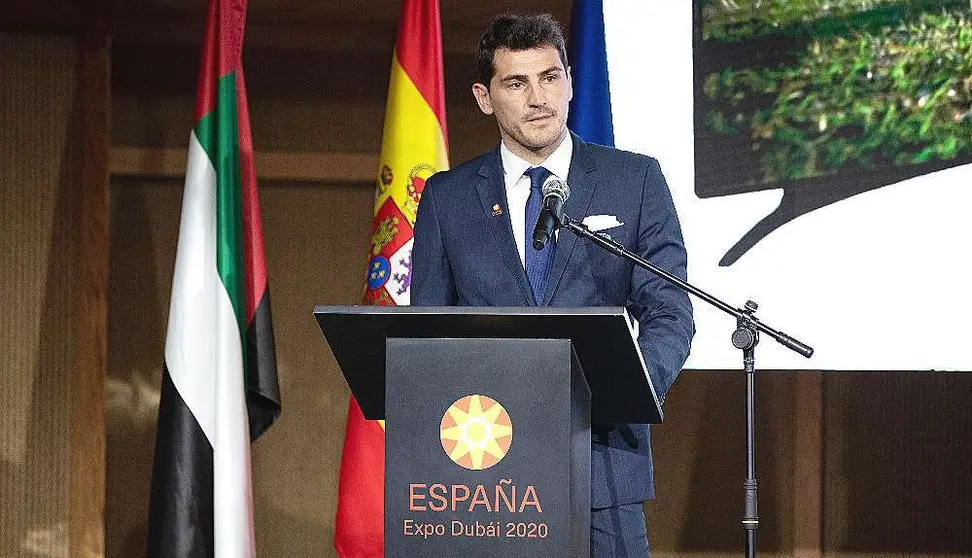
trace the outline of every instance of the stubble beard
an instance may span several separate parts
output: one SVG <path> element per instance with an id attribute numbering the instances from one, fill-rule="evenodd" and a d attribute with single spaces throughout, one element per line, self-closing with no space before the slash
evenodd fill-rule
<path id="1" fill-rule="evenodd" d="M 557 116 L 557 125 L 553 128 L 549 130 L 538 130 L 532 131 L 527 128 L 528 124 L 516 127 L 510 135 L 515 142 L 530 150 L 535 152 L 540 151 L 559 143 L 566 134 L 566 121 Z"/>

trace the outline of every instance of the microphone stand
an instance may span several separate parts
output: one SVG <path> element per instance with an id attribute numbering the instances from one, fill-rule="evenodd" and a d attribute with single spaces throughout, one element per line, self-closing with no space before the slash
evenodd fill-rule
<path id="1" fill-rule="evenodd" d="M 737 309 L 631 252 L 606 234 L 592 231 L 582 223 L 573 220 L 566 215 L 561 215 L 544 208 L 553 215 L 557 228 L 565 228 L 576 234 L 658 276 L 680 289 L 714 306 L 736 318 L 736 328 L 731 337 L 732 345 L 743 352 L 743 369 L 746 374 L 746 442 L 747 475 L 744 484 L 744 511 L 742 523 L 746 533 L 745 554 L 746 558 L 754 558 L 756 553 L 756 532 L 759 522 L 757 507 L 757 486 L 755 474 L 754 443 L 754 384 L 755 364 L 754 349 L 758 342 L 760 332 L 765 333 L 787 348 L 807 358 L 813 356 L 813 348 L 788 335 L 763 324 L 755 315 L 758 305 L 750 299 L 742 309 Z"/>

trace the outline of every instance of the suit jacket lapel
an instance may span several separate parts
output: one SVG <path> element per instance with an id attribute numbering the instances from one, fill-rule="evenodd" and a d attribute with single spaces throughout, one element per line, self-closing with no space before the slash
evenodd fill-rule
<path id="1" fill-rule="evenodd" d="M 488 161 L 480 167 L 478 174 L 481 178 L 477 188 L 487 223 L 487 227 L 498 249 L 501 258 L 517 282 L 526 305 L 534 305 L 531 287 L 525 271 L 520 259 L 513 235 L 509 214 L 503 170 L 498 146 Z M 497 203 L 504 211 L 499 215 L 493 215 L 493 207 Z"/>
<path id="2" fill-rule="evenodd" d="M 573 218 L 580 219 L 587 214 L 596 186 L 596 167 L 585 142 L 571 132 L 571 137 L 574 142 L 573 150 L 567 183 L 570 189 L 570 195 L 564 206 L 564 212 Z M 553 262 L 548 273 L 547 283 L 542 306 L 548 306 L 554 295 L 567 266 L 578 237 L 569 231 L 563 230 L 558 234 L 556 249 Z"/>

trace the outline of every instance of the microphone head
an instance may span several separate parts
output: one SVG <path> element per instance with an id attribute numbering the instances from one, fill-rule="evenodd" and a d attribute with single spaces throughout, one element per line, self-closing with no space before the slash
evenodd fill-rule
<path id="1" fill-rule="evenodd" d="M 558 179 L 551 179 L 544 184 L 542 190 L 542 196 L 545 198 L 550 195 L 554 195 L 561 198 L 565 203 L 570 196 L 570 189 L 566 182 Z"/>

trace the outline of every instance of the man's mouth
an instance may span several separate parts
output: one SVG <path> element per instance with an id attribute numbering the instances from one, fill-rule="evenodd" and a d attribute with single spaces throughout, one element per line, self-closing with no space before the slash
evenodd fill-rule
<path id="1" fill-rule="evenodd" d="M 546 120 L 551 118 L 555 115 L 551 114 L 537 114 L 539 115 L 534 115 L 527 117 L 526 122 L 536 122 Z"/>

